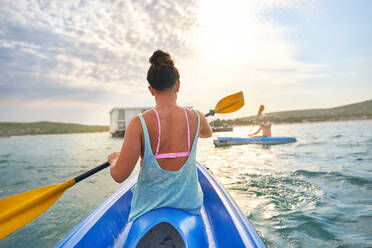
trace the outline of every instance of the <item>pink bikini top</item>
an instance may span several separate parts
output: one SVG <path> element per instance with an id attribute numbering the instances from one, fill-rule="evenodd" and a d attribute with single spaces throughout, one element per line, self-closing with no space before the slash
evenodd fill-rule
<path id="1" fill-rule="evenodd" d="M 160 145 L 161 128 L 160 123 L 160 119 L 157 111 L 155 110 L 157 109 L 153 109 L 156 115 L 158 123 L 158 134 L 159 132 L 158 138 L 158 142 L 156 152 L 157 153 L 153 156 L 157 159 L 168 158 L 174 158 L 188 156 L 190 153 L 190 132 L 188 115 L 187 114 L 186 109 L 184 109 L 184 111 L 186 118 L 187 123 L 188 147 L 188 151 L 186 152 L 168 153 L 158 154 Z"/>

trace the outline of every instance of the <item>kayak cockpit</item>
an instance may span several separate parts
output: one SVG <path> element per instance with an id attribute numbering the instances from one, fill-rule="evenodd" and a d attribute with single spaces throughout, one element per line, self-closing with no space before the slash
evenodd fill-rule
<path id="1" fill-rule="evenodd" d="M 170 224 L 166 222 L 161 222 L 149 230 L 140 240 L 136 247 L 137 248 L 144 248 L 148 247 L 157 246 L 167 248 L 186 248 L 185 243 L 182 238 L 178 231 Z"/>
<path id="2" fill-rule="evenodd" d="M 116 243 L 116 247 L 168 247 L 163 245 L 167 244 L 173 244 L 170 247 L 208 247 L 207 238 L 205 234 L 203 220 L 199 215 L 193 215 L 178 209 L 168 208 L 159 208 L 151 211 L 143 215 L 135 221 L 132 224 L 128 233 L 124 232 L 120 239 Z M 140 246 L 148 243 L 150 242 L 151 246 Z"/>

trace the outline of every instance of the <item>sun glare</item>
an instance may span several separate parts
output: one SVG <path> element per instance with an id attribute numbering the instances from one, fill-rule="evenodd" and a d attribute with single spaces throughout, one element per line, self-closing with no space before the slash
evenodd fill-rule
<path id="1" fill-rule="evenodd" d="M 218 1 L 206 0 L 201 3 L 198 15 L 199 23 L 199 28 L 197 37 L 201 55 L 207 60 L 216 63 L 237 62 L 240 60 L 244 60 L 244 55 L 252 54 L 259 43 L 258 36 L 254 34 L 259 33 L 257 22 L 252 6 L 249 1 L 242 1 L 238 0 L 228 1 Z"/>

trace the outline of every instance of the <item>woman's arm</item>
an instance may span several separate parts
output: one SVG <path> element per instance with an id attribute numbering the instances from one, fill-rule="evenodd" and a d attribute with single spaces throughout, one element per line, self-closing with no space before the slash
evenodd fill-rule
<path id="1" fill-rule="evenodd" d="M 212 130 L 207 120 L 203 114 L 198 111 L 198 112 L 200 116 L 200 124 L 199 137 L 204 138 L 208 138 L 212 136 Z"/>
<path id="2" fill-rule="evenodd" d="M 262 130 L 262 126 L 260 125 L 259 129 L 255 132 L 251 134 L 247 135 L 249 136 L 252 136 L 258 133 Z"/>
<path id="3" fill-rule="evenodd" d="M 120 183 L 129 177 L 133 170 L 136 164 L 141 153 L 141 127 L 139 117 L 134 117 L 130 122 L 127 127 L 125 133 L 124 141 L 120 152 L 114 153 L 109 155 L 110 168 L 110 172 L 112 177 L 116 182 Z"/>

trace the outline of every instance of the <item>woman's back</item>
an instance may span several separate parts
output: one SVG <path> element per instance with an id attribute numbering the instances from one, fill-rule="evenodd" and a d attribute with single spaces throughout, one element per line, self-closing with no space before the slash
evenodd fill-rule
<path id="1" fill-rule="evenodd" d="M 177 106 L 171 106 L 169 107 L 157 108 L 160 121 L 160 142 L 158 154 L 183 152 L 188 151 L 188 133 L 187 120 L 185 114 L 184 109 Z M 144 113 L 143 116 L 147 126 L 150 139 L 152 153 L 155 155 L 157 150 L 159 133 L 158 120 L 154 110 L 149 110 Z M 169 158 L 159 158 L 157 160 L 161 168 L 165 170 L 174 171 L 180 170 L 188 158 L 188 156 L 181 156 L 183 157 Z M 186 109 L 186 113 L 188 117 L 190 132 L 190 145 L 194 142 L 195 135 L 197 128 L 197 116 L 194 111 Z M 143 158 L 145 141 L 144 138 L 143 129 L 142 131 L 141 154 Z"/>
<path id="2" fill-rule="evenodd" d="M 186 159 L 184 163 L 166 164 L 170 168 L 162 168 L 156 159 L 151 146 L 149 137 L 148 126 L 142 114 L 139 114 L 141 125 L 143 130 L 144 144 L 142 167 L 139 174 L 137 183 L 133 191 L 129 220 L 134 221 L 140 216 L 154 209 L 167 207 L 181 209 L 192 214 L 198 214 L 203 202 L 203 194 L 199 185 L 196 164 L 196 157 L 197 137 L 200 125 L 200 117 L 197 118 L 197 127 L 190 150 L 186 154 L 189 156 L 180 156 L 177 158 L 171 158 L 166 160 Z M 178 153 L 172 153 L 174 156 L 179 155 L 184 155 L 185 151 Z M 159 153 L 159 155 L 170 155 L 167 151 L 166 153 Z M 167 142 L 171 145 L 175 142 Z M 178 134 L 179 137 L 184 136 Z M 168 139 L 172 140 L 172 136 Z"/>

